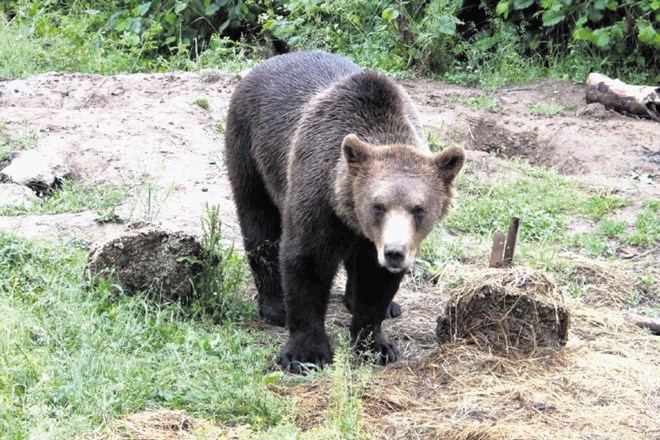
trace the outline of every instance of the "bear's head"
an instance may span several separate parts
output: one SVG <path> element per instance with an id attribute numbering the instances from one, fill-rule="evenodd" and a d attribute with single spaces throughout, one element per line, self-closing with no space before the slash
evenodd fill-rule
<path id="1" fill-rule="evenodd" d="M 464 151 L 458 147 L 452 147 L 434 154 L 429 153 L 404 145 L 373 146 L 361 140 L 356 135 L 347 135 L 342 144 L 343 159 L 346 165 L 344 179 L 345 196 L 350 196 L 351 216 L 359 231 L 375 244 L 379 264 L 394 274 L 408 269 L 412 264 L 421 241 L 431 232 L 435 224 L 446 215 L 453 193 L 453 181 L 465 162 Z"/>

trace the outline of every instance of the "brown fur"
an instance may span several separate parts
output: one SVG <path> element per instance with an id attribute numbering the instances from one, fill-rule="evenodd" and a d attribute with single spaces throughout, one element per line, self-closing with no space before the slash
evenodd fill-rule
<path id="1" fill-rule="evenodd" d="M 392 299 L 419 243 L 446 213 L 453 193 L 453 180 L 463 164 L 464 156 L 460 147 L 433 154 L 429 152 L 410 98 L 401 87 L 382 75 L 361 69 L 345 59 L 320 52 L 303 52 L 276 57 L 257 67 L 235 90 L 228 113 L 226 139 L 228 169 L 248 256 L 259 292 L 260 313 L 273 322 L 288 325 L 290 337 L 282 353 L 281 364 L 288 369 L 301 372 L 301 363 L 310 363 L 320 367 L 331 361 L 332 356 L 324 326 L 324 321 L 329 291 L 339 264 L 343 263 L 347 270 L 346 302 L 353 313 L 351 334 L 359 349 L 376 350 L 382 363 L 397 359 L 398 351 L 382 334 L 381 323 L 388 313 L 399 311 Z M 409 233 L 399 236 L 396 227 L 388 227 L 392 237 L 383 237 L 383 224 L 391 220 L 407 226 Z"/>

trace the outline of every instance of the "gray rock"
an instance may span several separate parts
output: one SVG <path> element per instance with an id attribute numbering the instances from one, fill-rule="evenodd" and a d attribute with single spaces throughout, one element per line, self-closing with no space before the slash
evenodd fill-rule
<path id="1" fill-rule="evenodd" d="M 200 263 L 202 248 L 196 237 L 183 231 L 172 231 L 148 224 L 140 224 L 135 226 L 129 226 L 121 236 L 94 245 L 90 251 L 85 271 L 86 280 L 92 281 L 100 276 L 107 277 L 114 283 L 119 285 L 129 295 L 139 291 L 145 292 L 158 301 L 164 299 L 188 303 L 194 292 L 192 282 L 199 273 L 201 268 Z"/>
<path id="2" fill-rule="evenodd" d="M 71 174 L 71 170 L 61 159 L 54 155 L 33 150 L 28 150 L 20 153 L 20 155 L 12 160 L 10 164 L 0 171 L 0 176 L 4 180 L 8 180 L 17 184 L 26 186 L 38 193 L 46 192 Z"/>
<path id="3" fill-rule="evenodd" d="M 6 208 L 13 207 L 21 209 L 28 209 L 36 202 L 41 201 L 32 190 L 24 186 L 12 183 L 7 183 L 5 184 L 0 184 L 0 208 Z"/>

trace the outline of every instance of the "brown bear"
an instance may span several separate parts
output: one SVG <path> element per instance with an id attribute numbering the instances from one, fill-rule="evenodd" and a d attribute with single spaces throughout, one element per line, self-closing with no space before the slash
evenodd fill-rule
<path id="1" fill-rule="evenodd" d="M 254 68 L 239 84 L 231 97 L 225 135 L 227 166 L 246 251 L 257 287 L 260 314 L 272 323 L 288 326 L 289 338 L 281 354 L 280 363 L 287 370 L 301 372 L 309 366 L 320 368 L 333 360 L 324 322 L 330 289 L 339 265 L 343 263 L 347 273 L 345 301 L 352 313 L 350 335 L 358 350 L 375 352 L 381 365 L 396 360 L 399 352 L 386 338 L 380 326 L 388 314 L 397 315 L 401 310 L 392 301 L 405 271 L 412 265 L 420 242 L 446 213 L 452 197 L 453 182 L 464 163 L 464 151 L 456 146 L 435 154 L 429 152 L 416 112 L 406 91 L 384 75 L 362 69 L 345 58 L 318 51 L 279 55 Z"/>

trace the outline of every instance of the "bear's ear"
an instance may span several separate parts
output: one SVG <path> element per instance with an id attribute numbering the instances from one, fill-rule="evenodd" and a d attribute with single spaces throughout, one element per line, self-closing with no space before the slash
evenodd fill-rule
<path id="1" fill-rule="evenodd" d="M 358 165 L 365 162 L 370 157 L 372 148 L 368 143 L 361 141 L 355 134 L 349 134 L 344 139 L 342 143 L 342 150 L 344 158 L 349 165 Z"/>
<path id="2" fill-rule="evenodd" d="M 443 182 L 448 185 L 452 185 L 453 181 L 463 166 L 465 161 L 465 154 L 463 149 L 459 147 L 451 147 L 435 154 L 432 159 L 437 169 L 439 175 Z"/>

